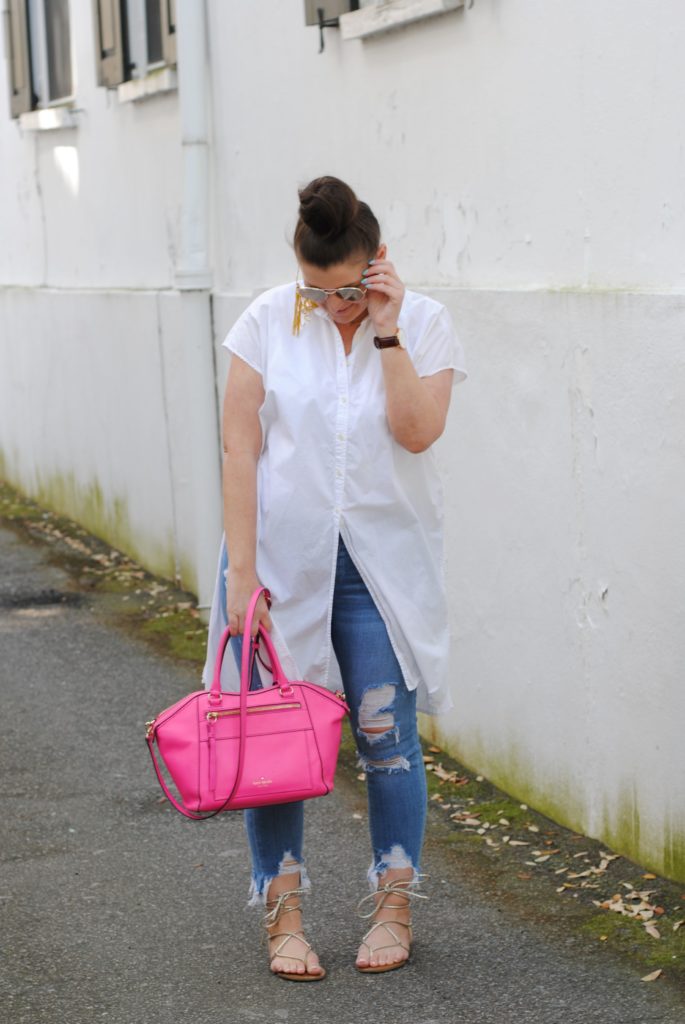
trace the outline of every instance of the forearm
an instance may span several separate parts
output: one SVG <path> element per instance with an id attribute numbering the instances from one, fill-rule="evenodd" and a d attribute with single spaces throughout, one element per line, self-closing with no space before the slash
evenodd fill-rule
<path id="1" fill-rule="evenodd" d="M 435 399 L 417 373 L 407 351 L 398 347 L 380 350 L 386 393 L 386 414 L 391 432 L 396 441 L 409 451 L 416 453 L 426 450 L 442 433 L 444 423 L 441 412 Z"/>
<path id="2" fill-rule="evenodd" d="M 223 452 L 223 492 L 224 526 L 229 562 L 232 570 L 242 575 L 256 577 L 256 530 L 257 508 L 257 460 L 250 452 Z"/>

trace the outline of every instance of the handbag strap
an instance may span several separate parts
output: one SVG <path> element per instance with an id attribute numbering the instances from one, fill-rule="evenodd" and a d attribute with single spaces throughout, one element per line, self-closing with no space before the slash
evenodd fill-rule
<path id="1" fill-rule="evenodd" d="M 188 818 L 199 821 L 211 818 L 223 811 L 233 795 L 235 788 L 234 787 L 226 800 L 218 810 L 204 814 L 188 811 L 174 796 L 170 790 L 161 772 L 154 750 L 154 734 L 152 734 L 146 739 L 154 768 L 156 774 L 161 787 L 165 795 L 175 809 L 183 815 Z"/>
<path id="2" fill-rule="evenodd" d="M 256 606 L 263 592 L 269 607 L 271 606 L 271 596 L 267 588 L 259 587 L 253 593 L 247 608 L 242 650 L 240 689 L 240 720 L 238 764 L 234 783 L 227 798 L 217 810 L 204 814 L 188 811 L 172 794 L 161 772 L 154 749 L 154 729 L 147 738 L 147 744 L 158 780 L 165 795 L 175 809 L 188 818 L 195 820 L 206 820 L 215 816 L 226 808 L 241 782 L 244 763 L 247 722 L 247 698 L 255 655 L 258 650 L 260 640 L 264 642 L 271 663 L 270 668 L 274 676 L 274 681 L 281 685 L 287 684 L 276 651 L 268 634 L 260 624 L 257 635 L 253 640 L 251 632 Z M 223 660 L 227 646 L 231 638 L 230 627 L 226 627 L 219 641 L 210 693 L 210 699 L 220 700 L 220 679 Z"/>
<path id="3" fill-rule="evenodd" d="M 270 593 L 266 587 L 258 587 L 252 595 L 246 612 L 242 648 L 239 715 L 240 726 L 239 737 L 238 762 L 234 785 L 231 793 L 231 797 L 238 788 L 242 779 L 244 764 L 247 727 L 247 695 L 249 690 L 252 669 L 254 662 L 254 654 L 258 647 L 260 641 L 251 637 L 252 625 L 257 604 L 263 592 L 269 607 L 271 603 Z M 221 661 L 217 657 L 217 666 L 215 666 L 215 675 L 220 677 Z M 260 623 L 259 631 L 263 630 Z"/>

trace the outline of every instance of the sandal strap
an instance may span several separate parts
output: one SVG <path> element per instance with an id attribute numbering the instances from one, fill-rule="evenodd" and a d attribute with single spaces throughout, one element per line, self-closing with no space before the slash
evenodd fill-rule
<path id="1" fill-rule="evenodd" d="M 375 922 L 362 938 L 361 944 L 366 946 L 371 956 L 380 950 L 397 946 L 402 948 L 408 953 L 410 953 L 410 946 L 407 946 L 395 933 L 389 925 L 400 925 L 408 930 L 410 942 L 412 938 L 412 930 L 411 926 L 402 922 L 393 920 Z M 372 947 L 369 941 L 368 941 L 376 929 L 384 926 L 394 942 L 379 945 Z"/>
<path id="2" fill-rule="evenodd" d="M 286 900 L 291 897 L 301 897 L 305 891 L 302 887 L 293 890 L 285 891 L 279 895 L 274 905 L 264 916 L 264 922 L 267 928 L 277 924 L 281 916 L 290 911 L 297 910 L 301 910 L 301 902 L 300 898 L 294 906 L 286 906 Z"/>
<path id="3" fill-rule="evenodd" d="M 269 935 L 267 940 L 282 938 L 283 940 L 270 957 L 270 964 L 277 956 L 282 956 L 286 958 L 301 961 L 307 968 L 307 957 L 312 950 L 312 946 L 304 937 L 303 933 L 299 932 L 283 932 L 273 935 Z M 283 952 L 285 946 L 292 937 L 296 939 L 306 947 L 306 951 L 304 956 Z"/>
<path id="4" fill-rule="evenodd" d="M 380 909 L 404 909 L 410 905 L 413 899 L 428 899 L 427 895 L 418 892 L 409 886 L 420 884 L 412 881 L 396 880 L 384 884 L 374 891 L 363 897 L 359 902 L 357 908 L 357 914 L 363 920 L 372 919 Z M 388 903 L 387 899 L 393 895 L 400 895 L 405 898 L 405 902 L 401 905 Z M 373 901 L 373 908 L 368 912 L 360 912 L 361 908 L 369 901 Z M 376 899 L 378 892 L 382 894 L 380 899 Z M 403 922 L 394 922 L 400 924 Z"/>

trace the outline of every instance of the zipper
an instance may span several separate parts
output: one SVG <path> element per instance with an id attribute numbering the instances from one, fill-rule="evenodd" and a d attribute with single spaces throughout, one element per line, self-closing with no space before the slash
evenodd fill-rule
<path id="1" fill-rule="evenodd" d="M 265 705 L 253 708 L 248 708 L 246 713 L 252 714 L 278 710 L 291 709 L 300 709 L 302 705 L 298 702 L 292 702 L 288 703 L 284 703 Z M 230 709 L 232 710 L 214 711 L 208 711 L 205 718 L 209 721 L 214 721 L 221 717 L 240 715 L 240 709 Z"/>

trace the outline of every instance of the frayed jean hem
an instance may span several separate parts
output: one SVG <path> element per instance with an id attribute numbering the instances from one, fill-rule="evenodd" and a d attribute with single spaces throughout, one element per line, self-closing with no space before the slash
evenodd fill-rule
<path id="1" fill-rule="evenodd" d="M 251 881 L 247 906 L 266 906 L 268 892 L 271 882 L 281 874 L 300 874 L 299 884 L 292 886 L 306 891 L 311 890 L 311 883 L 304 864 L 294 862 L 291 866 L 281 866 L 281 870 L 272 875 L 263 874 L 253 874 Z"/>

